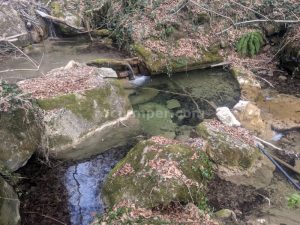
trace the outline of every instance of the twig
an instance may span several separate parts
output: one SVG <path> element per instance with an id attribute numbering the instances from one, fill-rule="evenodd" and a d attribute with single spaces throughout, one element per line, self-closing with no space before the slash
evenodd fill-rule
<path id="1" fill-rule="evenodd" d="M 9 41 L 7 41 L 9 44 L 15 48 L 23 55 L 36 67 L 39 68 L 38 64 L 31 58 L 26 54 L 18 47 L 16 45 Z"/>
<path id="2" fill-rule="evenodd" d="M 282 152 L 286 153 L 287 152 L 283 149 L 276 146 L 271 143 L 264 140 L 258 137 L 254 136 L 254 138 L 263 143 L 268 145 L 273 148 L 281 152 Z M 299 158 L 300 156 L 300 154 L 295 152 L 290 152 L 290 154 L 292 154 L 296 156 L 296 158 Z"/>
<path id="3" fill-rule="evenodd" d="M 47 215 L 38 213 L 36 212 L 25 212 L 25 214 L 36 214 L 41 216 L 52 220 L 64 225 L 68 225 L 67 224 L 59 220 Z"/>
<path id="4" fill-rule="evenodd" d="M 271 202 L 270 198 L 267 197 L 263 195 L 258 193 L 258 195 L 259 195 L 264 198 L 264 199 L 268 201 L 269 208 L 271 206 Z"/>
<path id="5" fill-rule="evenodd" d="M 206 8 L 202 6 L 198 3 L 192 0 L 190 0 L 188 1 L 195 5 L 201 8 L 202 9 L 215 14 L 222 17 L 227 19 L 231 21 L 232 24 L 234 24 L 234 23 L 233 19 L 229 17 L 219 13 L 210 9 Z"/>
<path id="6" fill-rule="evenodd" d="M 300 23 L 300 20 L 278 20 L 256 19 L 257 20 L 252 20 L 237 22 L 232 24 L 231 26 L 220 32 L 216 33 L 218 35 L 223 33 L 233 28 L 234 27 L 242 25 L 244 25 L 252 23 L 258 23 L 267 22 L 284 23 Z"/>
<path id="7" fill-rule="evenodd" d="M 261 77 L 257 75 L 253 75 L 256 77 L 264 81 L 268 84 L 273 88 L 275 88 L 273 84 L 264 78 Z"/>
<path id="8" fill-rule="evenodd" d="M 293 39 L 288 40 L 276 53 L 270 60 L 268 63 L 272 62 L 275 57 L 286 47 L 289 43 L 295 39 L 296 38 L 291 38 Z"/>
<path id="9" fill-rule="evenodd" d="M 269 18 L 262 14 L 256 11 L 249 7 L 243 5 L 239 3 L 232 0 L 230 0 L 231 2 L 240 6 L 253 12 L 263 17 L 267 20 L 271 20 Z"/>

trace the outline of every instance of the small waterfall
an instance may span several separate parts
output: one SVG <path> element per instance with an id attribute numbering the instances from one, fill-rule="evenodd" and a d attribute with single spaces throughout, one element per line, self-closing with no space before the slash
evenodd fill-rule
<path id="1" fill-rule="evenodd" d="M 55 38 L 53 39 L 57 38 L 56 31 L 55 33 L 55 28 L 53 23 L 50 19 L 48 22 L 49 26 L 48 24 L 49 30 L 49 38 Z"/>

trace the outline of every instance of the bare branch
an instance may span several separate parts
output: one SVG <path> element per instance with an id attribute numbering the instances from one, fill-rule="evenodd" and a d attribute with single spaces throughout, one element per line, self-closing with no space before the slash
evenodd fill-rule
<path id="1" fill-rule="evenodd" d="M 262 14 L 256 11 L 249 7 L 243 5 L 239 3 L 232 0 L 230 0 L 231 2 L 240 6 L 255 13 L 256 14 L 257 14 L 263 17 L 267 20 L 271 20 L 269 18 Z"/>
<path id="2" fill-rule="evenodd" d="M 234 23 L 233 19 L 229 17 L 219 13 L 210 9 L 206 8 L 202 6 L 198 3 L 192 0 L 189 1 L 189 2 L 195 5 L 204 10 L 215 14 L 222 17 L 227 19 L 231 21 L 232 24 L 234 24 Z"/>

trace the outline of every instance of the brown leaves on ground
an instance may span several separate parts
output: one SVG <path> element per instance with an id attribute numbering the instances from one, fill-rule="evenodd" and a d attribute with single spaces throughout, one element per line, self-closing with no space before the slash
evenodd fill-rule
<path id="1" fill-rule="evenodd" d="M 128 163 L 126 163 L 120 170 L 113 174 L 113 177 L 121 176 L 125 176 L 133 173 L 134 171 L 134 170 L 130 164 Z"/>
<path id="2" fill-rule="evenodd" d="M 162 222 L 169 224 L 187 224 L 200 225 L 198 224 L 207 225 L 218 225 L 219 223 L 211 219 L 209 215 L 201 212 L 194 204 L 190 203 L 184 206 L 179 203 L 173 203 L 166 207 L 159 207 L 152 209 L 147 209 L 138 207 L 134 204 L 127 200 L 122 201 L 114 207 L 113 206 L 112 212 L 105 214 L 102 219 L 93 223 L 94 224 L 100 223 L 102 225 L 112 224 L 115 225 L 125 223 L 130 221 L 131 224 L 140 224 L 142 221 L 144 225 L 148 225 L 153 224 L 153 221 Z M 116 212 L 121 209 L 124 209 L 124 213 L 123 213 L 117 217 L 116 216 L 112 222 L 108 214 Z"/>
<path id="3" fill-rule="evenodd" d="M 232 127 L 225 125 L 217 120 L 211 120 L 208 125 L 215 131 L 217 132 L 221 132 L 229 135 L 234 139 L 239 140 L 247 144 L 254 146 L 254 137 L 247 129 L 240 127 Z"/>
<path id="4" fill-rule="evenodd" d="M 55 69 L 51 71 L 45 75 L 37 78 L 25 80 L 18 83 L 19 86 L 24 93 L 28 93 L 32 95 L 32 97 L 39 99 L 47 98 L 72 93 L 103 86 L 105 81 L 99 77 L 97 73 L 97 68 L 77 64 L 71 68 L 61 68 Z"/>

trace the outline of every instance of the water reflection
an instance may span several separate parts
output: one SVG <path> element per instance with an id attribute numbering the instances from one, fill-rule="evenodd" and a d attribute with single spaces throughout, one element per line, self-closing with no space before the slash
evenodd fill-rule
<path id="1" fill-rule="evenodd" d="M 102 184 L 106 176 L 116 163 L 123 158 L 126 154 L 124 150 L 116 149 L 104 153 L 88 161 L 82 162 L 75 165 L 70 166 L 67 170 L 65 176 L 65 185 L 68 192 L 69 197 L 68 202 L 70 212 L 71 222 L 72 225 L 87 225 L 91 223 L 96 214 L 100 214 L 104 212 L 104 207 L 103 203 L 101 199 L 101 190 Z"/>

